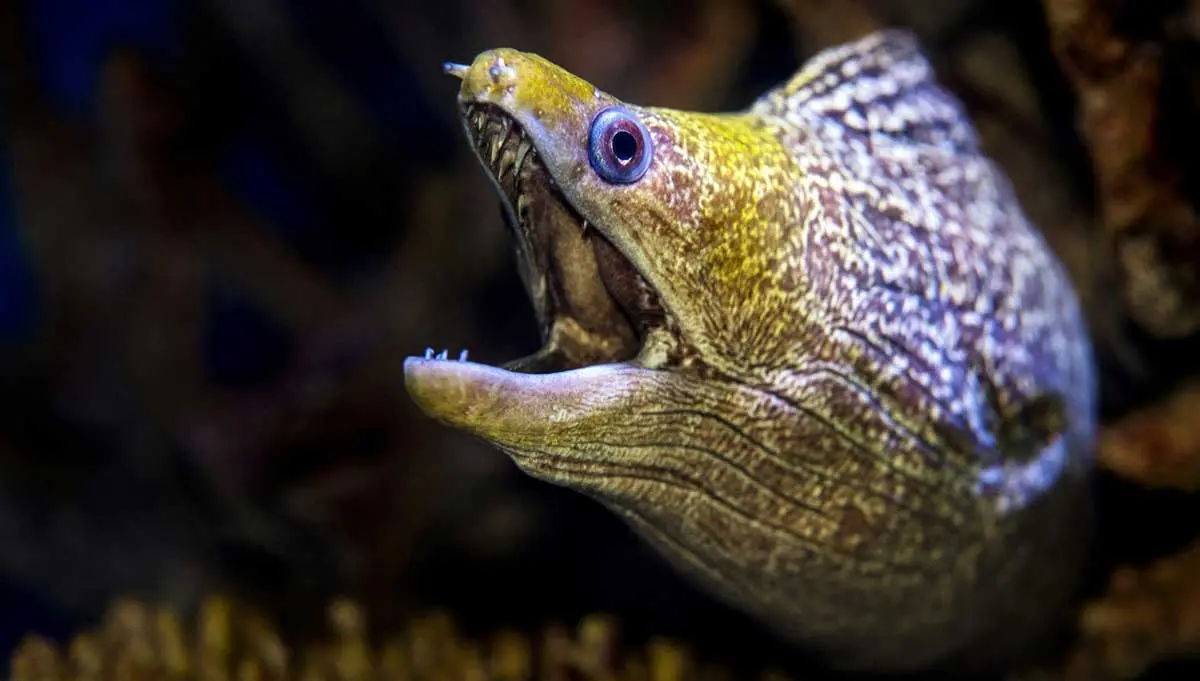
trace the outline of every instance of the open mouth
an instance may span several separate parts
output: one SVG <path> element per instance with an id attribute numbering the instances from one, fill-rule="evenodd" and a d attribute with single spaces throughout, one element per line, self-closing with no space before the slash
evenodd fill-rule
<path id="1" fill-rule="evenodd" d="M 545 345 L 539 352 L 508 364 L 507 368 L 534 373 L 566 370 L 606 362 L 635 362 L 650 332 L 665 325 L 665 314 L 656 291 L 624 255 L 568 202 L 521 125 L 501 108 L 487 103 L 465 103 L 461 113 L 474 150 L 498 189 L 505 218 L 513 232 L 520 273 L 535 307 Z"/>

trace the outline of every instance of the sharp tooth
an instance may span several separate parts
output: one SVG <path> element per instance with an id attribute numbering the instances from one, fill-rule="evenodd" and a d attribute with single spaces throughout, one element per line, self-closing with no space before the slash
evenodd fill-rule
<path id="1" fill-rule="evenodd" d="M 582 238 L 587 239 L 589 235 L 589 229 L 590 225 L 585 219 L 582 224 Z"/>
<path id="2" fill-rule="evenodd" d="M 424 359 L 433 359 L 435 354 L 433 349 L 431 347 L 427 347 L 424 354 Z"/>
<path id="3" fill-rule="evenodd" d="M 515 155 L 514 167 L 515 167 L 514 173 L 520 173 L 521 169 L 526 157 L 533 146 L 528 140 L 522 139 L 519 147 Z"/>
<path id="4" fill-rule="evenodd" d="M 525 144 L 523 131 L 514 123 L 510 128 L 508 137 L 501 153 L 498 176 L 501 180 L 508 170 L 520 169 L 517 160 L 517 156 L 521 147 Z M 510 142 L 515 135 L 516 145 Z"/>
<path id="5" fill-rule="evenodd" d="M 468 360 L 468 349 L 462 349 L 459 355 L 458 360 L 464 362 Z"/>
<path id="6" fill-rule="evenodd" d="M 436 359 L 441 360 L 446 360 L 448 356 L 448 351 L 444 349 L 441 352 L 436 355 Z"/>
<path id="7" fill-rule="evenodd" d="M 497 165 L 497 179 L 503 180 L 510 170 L 514 169 L 515 152 L 511 143 L 505 143 L 501 149 Z"/>
<path id="8" fill-rule="evenodd" d="M 516 209 L 517 217 L 520 219 L 524 217 L 525 208 L 527 201 L 527 197 L 523 194 L 518 194 L 516 202 Z"/>
<path id="9" fill-rule="evenodd" d="M 488 141 L 488 160 L 490 165 L 494 166 L 498 155 L 499 148 L 501 145 L 501 139 L 497 136 L 491 136 Z"/>
<path id="10" fill-rule="evenodd" d="M 489 155 L 490 159 L 489 163 L 493 168 L 497 167 L 497 161 L 501 150 L 508 136 L 508 131 L 506 130 L 491 137 Z"/>
<path id="11" fill-rule="evenodd" d="M 508 170 L 512 169 L 513 167 L 514 154 L 507 150 L 501 154 L 497 174 L 497 179 L 503 180 Z"/>

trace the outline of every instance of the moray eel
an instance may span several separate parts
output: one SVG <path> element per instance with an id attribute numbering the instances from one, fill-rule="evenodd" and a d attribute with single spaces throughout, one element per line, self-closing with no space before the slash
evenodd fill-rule
<path id="1" fill-rule="evenodd" d="M 538 56 L 506 48 L 483 52 L 469 65 L 446 65 L 462 82 L 457 101 L 466 134 L 499 193 L 545 342 L 541 351 L 501 368 L 429 355 L 405 360 L 407 391 L 428 415 L 498 446 L 528 475 L 579 491 L 609 507 L 694 582 L 839 669 L 888 671 L 1000 669 L 1032 656 L 1072 600 L 1086 552 L 1091 518 L 1089 484 L 1096 419 L 1092 352 L 1080 306 L 1063 267 L 1027 219 L 1004 173 L 986 157 L 961 104 L 939 84 L 914 35 L 894 28 L 821 52 L 745 110 L 715 115 L 628 104 Z"/>

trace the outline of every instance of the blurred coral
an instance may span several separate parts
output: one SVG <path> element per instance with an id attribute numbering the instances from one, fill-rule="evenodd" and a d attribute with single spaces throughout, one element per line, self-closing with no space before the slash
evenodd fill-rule
<path id="1" fill-rule="evenodd" d="M 777 0 L 778 4 L 790 15 L 793 27 L 800 42 L 811 51 L 855 40 L 883 26 L 871 7 L 872 3 L 865 0 Z"/>
<path id="2" fill-rule="evenodd" d="M 1123 280 L 1122 289 L 1129 315 L 1151 333 L 1164 337 L 1184 337 L 1200 330 L 1200 218 L 1183 193 L 1178 169 L 1172 166 L 1161 139 L 1162 117 L 1160 91 L 1164 77 L 1162 47 L 1119 30 L 1113 4 L 1095 0 L 1043 0 L 1052 43 L 1063 68 L 1074 88 L 1078 104 L 1079 127 L 1091 153 L 1101 221 L 1111 241 Z"/>
<path id="3" fill-rule="evenodd" d="M 1146 486 L 1172 488 L 1189 492 L 1200 492 L 1200 429 L 1196 428 L 1200 420 L 1200 383 L 1194 380 L 1185 384 L 1159 404 L 1141 409 L 1108 426 L 1102 434 L 1099 451 L 1101 464 L 1122 476 Z"/>
<path id="4" fill-rule="evenodd" d="M 1144 568 L 1123 567 L 1112 574 L 1106 593 L 1083 608 L 1080 620 L 1080 640 L 1061 667 L 1060 678 L 1066 681 L 1122 681 L 1137 678 L 1155 663 L 1193 658 L 1200 655 L 1200 547 L 1199 542 L 1177 555 L 1161 559 Z"/>
<path id="5" fill-rule="evenodd" d="M 350 600 L 337 600 L 328 607 L 329 635 L 293 648 L 264 618 L 224 597 L 208 598 L 189 627 L 176 612 L 131 601 L 116 603 L 98 629 L 77 635 L 64 648 L 38 636 L 25 638 L 12 660 L 12 681 L 131 681 L 203 679 L 341 681 L 395 680 L 482 681 L 562 680 L 619 681 L 719 681 L 733 678 L 728 669 L 699 664 L 690 651 L 668 640 L 656 639 L 630 650 L 620 650 L 615 622 L 606 616 L 592 616 L 582 620 L 573 634 L 561 626 L 550 626 L 539 636 L 531 637 L 509 629 L 477 641 L 461 635 L 447 615 L 436 612 L 411 621 L 402 633 L 388 637 L 370 634 L 362 610 Z M 758 677 L 768 681 L 787 681 L 779 672 L 769 671 Z"/>

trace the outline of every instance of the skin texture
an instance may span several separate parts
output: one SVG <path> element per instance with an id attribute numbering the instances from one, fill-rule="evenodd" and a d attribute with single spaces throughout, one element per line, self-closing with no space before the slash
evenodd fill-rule
<path id="1" fill-rule="evenodd" d="M 1034 652 L 1072 597 L 1089 534 L 1088 473 L 1095 426 L 1095 388 L 1086 326 L 1064 270 L 1028 222 L 1002 172 L 984 156 L 959 103 L 940 87 L 912 35 L 888 30 L 818 54 L 790 80 L 738 113 L 702 114 L 625 104 L 536 55 L 501 48 L 446 70 L 463 79 L 459 99 L 465 130 L 499 191 L 546 344 L 540 352 L 502 368 L 428 357 L 406 360 L 406 383 L 413 398 L 430 416 L 496 444 L 529 475 L 578 490 L 609 507 L 695 582 L 837 667 L 864 670 L 997 670 Z M 651 132 L 653 158 L 645 176 L 629 184 L 607 183 L 588 163 L 588 134 L 593 117 L 613 104 L 623 106 Z"/>

